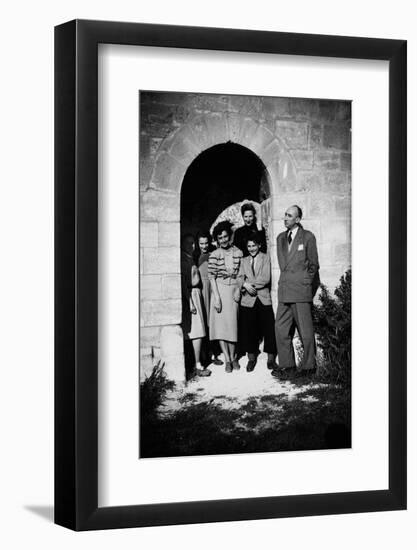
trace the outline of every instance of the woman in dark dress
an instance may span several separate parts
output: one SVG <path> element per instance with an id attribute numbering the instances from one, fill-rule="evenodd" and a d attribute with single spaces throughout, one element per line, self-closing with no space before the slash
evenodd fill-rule
<path id="1" fill-rule="evenodd" d="M 244 202 L 241 207 L 241 214 L 244 222 L 243 226 L 236 229 L 233 240 L 233 244 L 241 250 L 244 257 L 249 255 L 247 247 L 247 243 L 250 237 L 256 236 L 256 237 L 260 244 L 260 252 L 266 253 L 267 251 L 266 233 L 263 227 L 259 230 L 257 226 L 256 211 L 254 205 L 250 202 Z"/>

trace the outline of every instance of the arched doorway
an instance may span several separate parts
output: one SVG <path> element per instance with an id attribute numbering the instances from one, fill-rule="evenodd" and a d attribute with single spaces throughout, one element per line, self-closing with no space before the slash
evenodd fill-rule
<path id="1" fill-rule="evenodd" d="M 181 235 L 191 234 L 195 236 L 198 232 L 210 230 L 216 220 L 227 219 L 233 223 L 235 229 L 243 224 L 240 209 L 241 201 L 248 200 L 256 204 L 258 215 L 258 226 L 265 226 L 268 242 L 270 237 L 271 223 L 271 204 L 270 179 L 264 163 L 253 151 L 241 145 L 231 141 L 213 146 L 199 154 L 192 162 L 186 171 L 181 188 L 180 205 Z M 186 371 L 190 372 L 194 363 L 193 349 L 190 342 L 185 341 L 184 349 Z M 183 323 L 189 313 L 183 309 Z M 190 323 L 185 322 L 185 326 Z"/>
<path id="2" fill-rule="evenodd" d="M 180 213 L 181 225 L 181 234 L 189 233 L 194 234 L 202 230 L 209 230 L 213 223 L 223 211 L 229 209 L 231 220 L 237 228 L 241 224 L 240 213 L 233 210 L 233 206 L 238 204 L 245 200 L 249 200 L 261 205 L 261 219 L 257 221 L 268 228 L 270 220 L 270 183 L 266 168 L 261 159 L 249 149 L 241 145 L 231 142 L 216 145 L 204 151 L 194 159 L 186 171 L 181 189 Z"/>

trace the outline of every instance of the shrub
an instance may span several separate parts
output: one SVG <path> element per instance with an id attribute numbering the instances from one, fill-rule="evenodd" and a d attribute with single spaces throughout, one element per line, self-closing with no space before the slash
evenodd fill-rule
<path id="1" fill-rule="evenodd" d="M 321 360 L 319 364 L 319 375 L 329 381 L 346 385 L 350 385 L 351 375 L 351 268 L 340 279 L 339 285 L 335 290 L 333 297 L 324 284 L 320 286 L 321 290 L 319 297 L 319 303 L 313 307 L 313 312 L 315 328 L 321 353 Z"/>
<path id="2" fill-rule="evenodd" d="M 163 367 L 165 367 L 161 361 L 156 365 L 154 366 L 152 372 L 140 385 L 140 408 L 141 418 L 142 422 L 146 418 L 155 415 L 158 408 L 162 403 L 167 392 L 175 386 L 174 382 L 167 380 Z"/>

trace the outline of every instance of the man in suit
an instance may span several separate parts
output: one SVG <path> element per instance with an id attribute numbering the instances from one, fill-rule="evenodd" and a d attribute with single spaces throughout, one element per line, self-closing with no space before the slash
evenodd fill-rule
<path id="1" fill-rule="evenodd" d="M 284 222 L 286 231 L 279 234 L 277 238 L 277 252 L 280 271 L 280 277 L 278 287 L 278 305 L 275 326 L 279 363 L 279 369 L 272 370 L 272 375 L 279 378 L 291 376 L 297 373 L 293 347 L 293 339 L 296 327 L 300 336 L 304 350 L 304 358 L 299 375 L 314 374 L 316 369 L 315 354 L 315 340 L 311 309 L 313 298 L 318 287 L 319 281 L 318 271 L 319 265 L 317 248 L 315 236 L 311 232 L 304 229 L 301 224 L 302 212 L 300 206 L 294 205 L 289 207 L 285 213 Z"/>

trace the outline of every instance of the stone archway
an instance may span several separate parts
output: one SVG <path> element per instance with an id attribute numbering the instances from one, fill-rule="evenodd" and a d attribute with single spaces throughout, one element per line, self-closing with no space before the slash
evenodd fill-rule
<path id="1" fill-rule="evenodd" d="M 262 215 L 268 212 L 268 208 L 260 207 L 270 200 L 270 191 L 268 179 L 265 175 L 265 166 L 257 155 L 247 148 L 229 141 L 225 143 L 217 144 L 200 153 L 192 162 L 188 168 L 181 186 L 181 236 L 188 234 L 196 235 L 212 229 L 214 223 L 226 219 L 231 222 L 234 230 L 243 224 L 240 207 L 243 201 L 249 201 L 257 207 L 257 218 L 258 226 L 263 225 L 267 231 L 270 224 L 269 217 L 262 219 Z M 186 368 L 192 369 L 194 358 L 190 343 L 184 342 Z"/>
<path id="2" fill-rule="evenodd" d="M 154 166 L 149 182 L 148 189 L 162 190 L 171 193 L 179 193 L 185 173 L 192 161 L 202 152 L 218 144 L 230 142 L 243 146 L 252 151 L 261 159 L 269 173 L 273 184 L 271 191 L 279 191 L 280 183 L 284 183 L 286 189 L 295 183 L 296 171 L 295 162 L 284 140 L 265 125 L 257 122 L 252 118 L 241 116 L 235 113 L 228 113 L 224 116 L 215 113 L 196 116 L 186 124 L 180 127 L 165 138 L 159 147 Z"/>
<path id="3" fill-rule="evenodd" d="M 140 253 L 141 317 L 140 321 L 141 341 L 141 359 L 151 354 L 152 358 L 160 355 L 165 362 L 165 367 L 169 377 L 179 381 L 184 379 L 183 359 L 183 342 L 181 326 L 180 209 L 181 187 L 188 167 L 201 153 L 217 145 L 230 142 L 245 148 L 260 158 L 265 168 L 263 185 L 270 188 L 270 196 L 263 201 L 263 215 L 270 219 L 270 251 L 272 263 L 272 285 L 275 290 L 278 277 L 278 268 L 276 258 L 274 237 L 282 228 L 282 222 L 278 221 L 289 200 L 288 190 L 296 189 L 297 170 L 294 160 L 284 141 L 266 126 L 247 116 L 231 113 L 224 115 L 211 113 L 196 116 L 173 132 L 160 143 L 147 188 L 140 193 L 140 220 L 141 246 Z"/>

